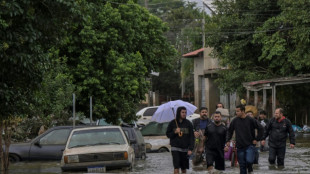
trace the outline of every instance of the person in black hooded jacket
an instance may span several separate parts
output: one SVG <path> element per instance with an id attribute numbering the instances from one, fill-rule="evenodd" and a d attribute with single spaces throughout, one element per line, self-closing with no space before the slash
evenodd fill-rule
<path id="1" fill-rule="evenodd" d="M 171 151 L 173 159 L 174 173 L 179 173 L 179 170 L 181 167 L 182 173 L 186 173 L 186 169 L 189 169 L 189 160 L 188 156 L 192 154 L 192 151 L 194 147 L 194 136 L 192 123 L 188 120 L 186 118 L 186 114 L 187 112 L 185 107 L 178 107 L 176 115 L 176 119 L 172 120 L 169 124 L 167 128 L 166 134 L 168 138 L 170 138 Z"/>
<path id="2" fill-rule="evenodd" d="M 283 109 L 281 108 L 277 108 L 274 113 L 274 117 L 270 119 L 269 123 L 266 129 L 264 134 L 263 139 L 264 140 L 269 136 L 269 157 L 268 159 L 270 164 L 275 164 L 276 157 L 278 166 L 284 166 L 284 161 L 286 150 L 286 140 L 289 133 L 290 144 L 290 148 L 294 148 L 295 144 L 295 134 L 293 130 L 291 122 L 286 118 L 283 115 Z M 263 141 L 260 143 L 265 146 L 265 141 Z"/>

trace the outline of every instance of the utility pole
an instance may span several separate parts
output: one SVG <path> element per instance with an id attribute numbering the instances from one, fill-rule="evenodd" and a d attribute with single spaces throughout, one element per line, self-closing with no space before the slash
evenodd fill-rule
<path id="1" fill-rule="evenodd" d="M 92 126 L 92 96 L 90 96 L 90 123 Z"/>
<path id="2" fill-rule="evenodd" d="M 75 126 L 75 121 L 76 117 L 75 112 L 75 93 L 73 93 L 73 129 Z"/>
<path id="3" fill-rule="evenodd" d="M 205 7 L 203 4 L 203 14 L 202 29 L 202 34 L 203 32 L 202 36 L 203 38 L 202 39 L 203 43 L 202 48 L 205 48 Z"/>
<path id="4" fill-rule="evenodd" d="M 148 8 L 148 0 L 144 0 L 145 6 L 145 8 L 149 9 Z"/>

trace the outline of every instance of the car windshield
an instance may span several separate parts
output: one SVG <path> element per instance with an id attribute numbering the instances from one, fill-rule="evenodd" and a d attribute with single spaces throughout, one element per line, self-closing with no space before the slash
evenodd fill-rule
<path id="1" fill-rule="evenodd" d="M 103 126 L 112 125 L 108 123 L 107 123 L 105 119 L 103 117 L 101 120 L 100 118 L 98 125 Z"/>
<path id="2" fill-rule="evenodd" d="M 73 134 L 71 138 L 69 143 L 68 148 L 80 147 L 85 146 L 107 145 L 116 145 L 125 144 L 126 142 L 119 128 L 107 128 L 105 129 L 96 129 L 82 130 L 73 132 Z"/>
<path id="3" fill-rule="evenodd" d="M 112 123 L 108 123 L 105 119 L 106 118 L 101 118 L 101 120 L 100 118 L 97 124 L 97 125 L 101 126 L 105 126 L 114 125 Z M 126 123 L 121 119 L 120 119 L 117 121 L 121 124 L 124 123 L 122 124 Z M 129 123 L 126 124 L 135 125 L 135 123 L 136 122 L 132 121 Z"/>
<path id="4" fill-rule="evenodd" d="M 155 113 L 158 108 L 150 108 L 146 110 L 143 114 L 143 116 L 151 116 Z"/>
<path id="5" fill-rule="evenodd" d="M 143 136 L 161 136 L 166 135 L 166 132 L 169 122 L 164 123 L 150 122 L 150 123 L 141 129 L 141 132 Z"/>

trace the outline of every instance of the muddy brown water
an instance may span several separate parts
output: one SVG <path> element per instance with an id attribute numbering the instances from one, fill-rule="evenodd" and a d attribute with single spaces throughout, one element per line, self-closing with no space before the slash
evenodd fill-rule
<path id="1" fill-rule="evenodd" d="M 254 174 L 277 174 L 275 173 L 283 174 L 296 174 L 300 173 L 305 174 L 310 174 L 310 134 L 298 134 L 297 136 L 296 145 L 295 149 L 287 148 L 287 151 L 285 159 L 285 168 L 281 169 L 276 167 L 268 165 L 268 152 L 261 152 L 259 159 L 259 164 L 254 166 Z M 164 153 L 148 153 L 146 160 L 137 160 L 134 168 L 132 172 L 128 172 L 121 170 L 108 170 L 107 173 L 119 173 L 142 174 L 168 174 L 173 173 L 172 158 L 170 152 Z M 20 163 L 11 164 L 8 173 L 11 174 L 55 174 L 62 173 L 60 167 L 60 162 L 18 162 Z M 239 173 L 239 167 L 230 167 L 230 162 L 226 160 L 226 170 L 220 173 L 226 174 L 230 174 Z M 191 166 L 187 173 L 198 174 L 207 173 L 205 167 L 201 166 L 195 167 Z M 83 173 L 81 172 L 74 172 L 77 173 Z"/>

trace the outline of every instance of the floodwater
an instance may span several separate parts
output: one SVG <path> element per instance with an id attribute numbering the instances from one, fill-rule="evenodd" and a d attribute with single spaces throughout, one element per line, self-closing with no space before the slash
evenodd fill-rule
<path id="1" fill-rule="evenodd" d="M 287 151 L 285 159 L 285 168 L 279 169 L 274 166 L 270 166 L 268 163 L 268 152 L 261 152 L 259 159 L 259 164 L 254 167 L 254 173 L 257 174 L 293 174 L 297 173 L 304 174 L 310 174 L 310 134 L 298 134 L 297 137 L 296 145 L 294 149 L 287 148 Z M 173 172 L 172 158 L 170 152 L 165 153 L 151 153 L 147 154 L 146 160 L 137 160 L 134 168 L 132 172 L 126 172 L 122 170 L 112 170 L 106 172 L 108 173 L 118 173 L 141 174 L 145 173 L 150 174 L 169 174 Z M 60 167 L 60 162 L 18 162 L 20 163 L 11 164 L 10 167 L 9 174 L 51 174 L 62 173 Z M 219 173 L 228 174 L 235 174 L 239 173 L 239 167 L 230 167 L 230 162 L 226 160 L 226 170 Z M 207 173 L 206 168 L 202 166 L 194 167 L 190 166 L 190 168 L 187 173 L 194 174 L 198 174 Z"/>

